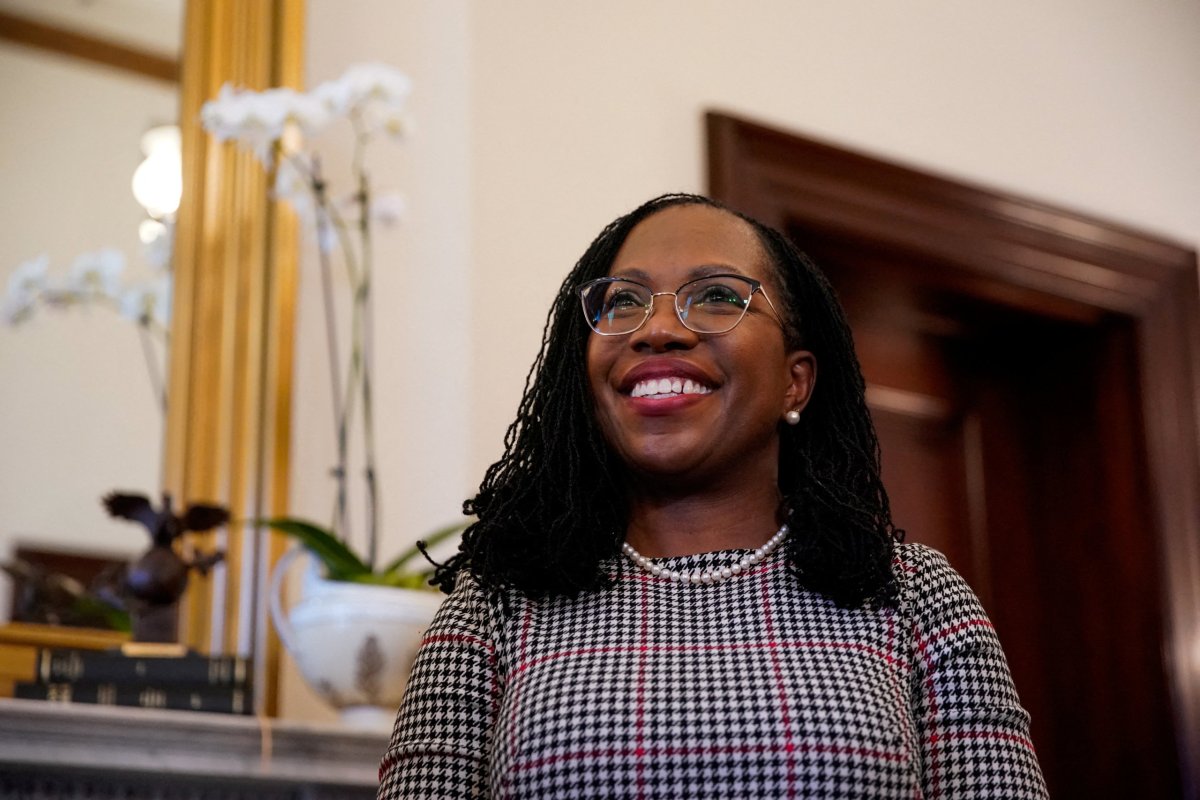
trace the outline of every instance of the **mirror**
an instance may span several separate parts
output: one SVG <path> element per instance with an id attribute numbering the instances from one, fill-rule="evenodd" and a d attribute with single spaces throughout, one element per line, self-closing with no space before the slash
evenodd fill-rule
<path id="1" fill-rule="evenodd" d="M 140 142 L 149 128 L 176 121 L 179 95 L 178 71 L 184 0 L 95 0 L 49 4 L 35 0 L 0 0 L 0 149 L 0 191 L 5 194 L 4 236 L 0 238 L 0 291 L 22 265 L 44 256 L 49 285 L 63 287 L 79 257 L 111 248 L 126 261 L 116 292 L 123 297 L 132 286 L 155 279 L 156 271 L 144 254 L 138 228 L 148 216 L 130 190 L 134 171 L 145 158 Z M 92 303 L 59 308 L 40 303 L 16 326 L 0 320 L 0 561 L 20 547 L 125 559 L 147 547 L 146 532 L 138 526 L 108 519 L 99 499 L 114 488 L 151 494 L 162 484 L 164 415 L 159 402 L 165 351 L 163 340 L 143 339 L 134 320 L 122 315 L 118 303 Z M 10 587 L 0 576 L 0 620 L 9 618 Z"/>

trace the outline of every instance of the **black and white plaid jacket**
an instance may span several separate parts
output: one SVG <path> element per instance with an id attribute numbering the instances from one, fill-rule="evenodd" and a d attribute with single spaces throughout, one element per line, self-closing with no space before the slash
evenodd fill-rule
<path id="1" fill-rule="evenodd" d="M 919 545 L 901 545 L 894 561 L 903 592 L 899 610 L 845 610 L 797 586 L 779 551 L 749 573 L 715 585 L 681 585 L 654 578 L 614 559 L 607 567 L 618 579 L 614 588 L 567 599 L 531 601 L 514 594 L 506 612 L 488 600 L 465 572 L 426 635 L 381 768 L 380 798 L 870 798 L 1044 798 L 1046 790 L 1028 733 L 1028 716 L 1020 705 L 998 640 L 975 595 L 939 553 Z M 746 550 L 658 560 L 663 565 L 686 570 L 733 564 Z"/>

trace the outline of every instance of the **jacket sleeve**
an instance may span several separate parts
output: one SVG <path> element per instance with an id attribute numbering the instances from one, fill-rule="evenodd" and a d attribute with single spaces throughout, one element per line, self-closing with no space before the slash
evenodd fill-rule
<path id="1" fill-rule="evenodd" d="M 422 641 L 397 718 L 389 746 L 381 761 L 379 798 L 390 800 L 439 797 L 473 798 L 487 796 L 489 748 L 499 697 L 495 649 L 490 634 L 488 603 L 472 577 L 463 570 L 454 591 L 442 605 Z"/>
<path id="2" fill-rule="evenodd" d="M 922 545 L 902 546 L 899 564 L 913 623 L 913 663 L 911 704 L 922 754 L 922 779 L 925 798 L 1047 798 L 1047 791 L 1029 733 L 1029 715 L 1020 704 L 999 640 L 977 597 L 941 554 Z"/>

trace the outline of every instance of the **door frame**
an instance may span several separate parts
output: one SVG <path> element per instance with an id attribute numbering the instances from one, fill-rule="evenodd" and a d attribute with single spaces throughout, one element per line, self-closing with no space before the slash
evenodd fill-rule
<path id="1" fill-rule="evenodd" d="M 1200 793 L 1200 288 L 1195 251 L 1157 235 L 1059 207 L 912 169 L 718 112 L 706 114 L 709 195 L 782 230 L 796 224 L 937 264 L 945 283 L 963 294 L 1047 317 L 1093 323 L 1112 313 L 1132 319 L 1136 332 L 1148 476 L 1153 508 L 1150 529 L 1158 541 L 1164 658 L 1174 710 L 1182 783 L 1191 793 Z"/>

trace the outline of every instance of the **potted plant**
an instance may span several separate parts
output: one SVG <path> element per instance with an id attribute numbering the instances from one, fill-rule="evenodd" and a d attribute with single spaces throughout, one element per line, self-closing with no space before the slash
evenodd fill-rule
<path id="1" fill-rule="evenodd" d="M 269 608 L 281 640 L 294 659 L 307 683 L 339 712 L 343 723 L 360 728 L 390 729 L 423 633 L 442 601 L 442 596 L 428 587 L 433 565 L 415 566 L 430 548 L 458 533 L 467 523 L 452 524 L 434 531 L 387 564 L 375 570 L 329 530 L 298 518 L 263 519 L 262 523 L 297 540 L 303 547 L 289 550 L 276 566 L 269 589 Z M 285 614 L 282 601 L 282 582 L 293 559 L 306 552 L 312 556 L 302 582 L 301 599 Z"/>
<path id="2" fill-rule="evenodd" d="M 336 440 L 335 489 L 330 525 L 292 518 L 255 521 L 295 539 L 313 559 L 303 581 L 300 601 L 285 615 L 280 598 L 282 577 L 298 551 L 289 551 L 274 570 L 269 598 L 277 630 L 308 682 L 350 722 L 390 725 L 412 658 L 441 597 L 426 588 L 430 570 L 412 567 L 425 548 L 454 534 L 465 525 L 455 525 L 436 531 L 390 562 L 381 563 L 377 555 L 379 521 L 372 402 L 372 237 L 375 224 L 389 225 L 397 221 L 401 204 L 398 195 L 376 192 L 366 166 L 366 147 L 381 135 L 395 138 L 404 135 L 410 80 L 388 65 L 364 64 L 350 67 L 341 77 L 304 92 L 282 87 L 255 92 L 226 85 L 201 111 L 203 126 L 221 141 L 231 141 L 253 152 L 268 172 L 277 198 L 288 201 L 313 233 L 319 263 Z M 354 137 L 349 194 L 339 197 L 332 192 L 320 155 L 308 145 L 319 134 L 338 121 L 350 124 Z M 359 555 L 347 545 L 350 439 L 361 434 L 366 553 Z M 350 292 L 348 320 L 339 320 L 334 296 L 335 268 L 342 271 Z M 345 354 L 340 338 L 348 336 Z"/>

